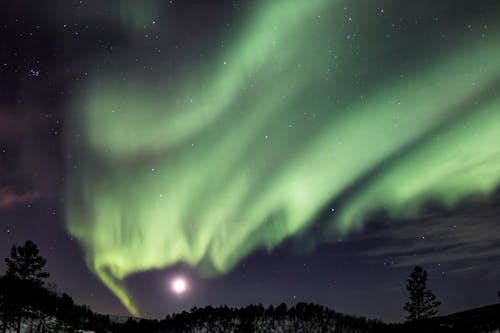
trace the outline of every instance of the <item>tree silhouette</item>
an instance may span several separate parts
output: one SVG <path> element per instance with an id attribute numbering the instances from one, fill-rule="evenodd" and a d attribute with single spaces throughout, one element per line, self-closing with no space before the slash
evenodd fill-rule
<path id="1" fill-rule="evenodd" d="M 43 285 L 42 279 L 49 277 L 49 273 L 44 271 L 43 270 L 47 260 L 39 255 L 39 250 L 36 245 L 36 244 L 29 240 L 22 246 L 13 246 L 11 249 L 10 258 L 6 258 L 5 261 L 7 265 L 7 270 L 6 275 L 16 277 L 22 281 L 33 283 L 37 285 Z"/>
<path id="2" fill-rule="evenodd" d="M 14 308 L 11 301 L 12 298 L 11 285 L 9 282 L 9 277 L 1 276 L 0 279 L 0 308 L 1 324 L 2 322 L 1 328 L 1 332 L 5 333 L 9 327 L 13 322 L 13 312 Z"/>
<path id="3" fill-rule="evenodd" d="M 410 292 L 409 301 L 404 305 L 404 310 L 408 312 L 407 320 L 412 321 L 418 321 L 422 319 L 430 318 L 437 314 L 440 303 L 436 298 L 432 291 L 427 288 L 427 272 L 417 265 L 407 281 L 406 288 Z"/>
<path id="4" fill-rule="evenodd" d="M 49 274 L 43 270 L 47 260 L 40 256 L 36 244 L 29 240 L 22 246 L 13 246 L 10 253 L 10 258 L 6 258 L 7 270 L 6 275 L 2 284 L 2 293 L 6 299 L 9 311 L 7 321 L 13 323 L 16 330 L 19 333 L 21 329 L 21 324 L 22 318 L 31 316 L 33 313 L 32 308 L 37 299 L 33 295 L 38 295 L 44 283 L 42 279 L 49 277 Z M 5 331 L 7 325 L 4 324 L 2 329 Z"/>

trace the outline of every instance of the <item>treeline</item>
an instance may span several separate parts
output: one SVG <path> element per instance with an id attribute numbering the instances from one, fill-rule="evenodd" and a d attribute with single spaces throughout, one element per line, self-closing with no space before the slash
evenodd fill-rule
<path id="1" fill-rule="evenodd" d="M 315 304 L 299 303 L 292 307 L 282 304 L 276 307 L 270 306 L 266 308 L 261 305 L 252 305 L 242 308 L 230 308 L 226 306 L 216 307 L 193 308 L 189 312 L 185 311 L 169 316 L 162 320 L 131 319 L 121 324 L 114 323 L 111 328 L 112 332 L 134 333 L 132 332 L 159 333 L 174 332 L 178 333 L 223 332 L 294 332 L 298 333 L 315 332 L 356 333 L 493 333 L 500 332 L 500 305 L 495 305 L 472 311 L 472 316 L 465 315 L 430 318 L 417 321 L 409 321 L 405 323 L 387 324 L 380 321 L 342 314 L 323 306 Z"/>
<path id="2" fill-rule="evenodd" d="M 106 333 L 111 324 L 109 316 L 94 313 L 88 306 L 75 304 L 72 298 L 68 295 L 64 293 L 60 295 L 55 292 L 43 287 L 34 286 L 24 281 L 18 280 L 9 276 L 4 276 L 0 278 L 0 296 L 1 332 L 5 333 L 8 329 L 13 331 L 20 332 L 23 324 L 23 332 L 37 333 L 60 332 L 75 332 L 78 330 L 86 330 Z"/>
<path id="3" fill-rule="evenodd" d="M 386 325 L 380 321 L 346 315 L 334 311 L 321 305 L 300 303 L 289 308 L 284 303 L 276 307 L 270 306 L 266 308 L 262 305 L 252 305 L 242 308 L 231 308 L 226 306 L 216 307 L 209 306 L 202 308 L 195 307 L 188 312 L 184 311 L 178 314 L 170 315 L 163 320 L 139 320 L 129 319 L 126 323 L 113 325 L 113 331 L 126 333 L 139 332 L 240 332 L 329 332 L 356 333 L 385 332 Z"/>
<path id="4" fill-rule="evenodd" d="M 7 266 L 7 271 L 5 275 L 0 277 L 0 332 L 5 333 L 9 331 L 36 333 L 61 332 L 75 332 L 79 330 L 89 330 L 97 333 L 107 332 L 111 324 L 109 317 L 92 312 L 88 306 L 76 305 L 71 297 L 66 294 L 60 295 L 46 287 L 44 281 L 49 275 L 44 269 L 46 260 L 40 256 L 37 246 L 32 241 L 28 241 L 22 246 L 12 246 L 10 257 L 5 259 Z"/>

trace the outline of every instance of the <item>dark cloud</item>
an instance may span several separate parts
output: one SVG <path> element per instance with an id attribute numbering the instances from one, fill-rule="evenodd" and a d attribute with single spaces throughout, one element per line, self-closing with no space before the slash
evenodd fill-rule
<path id="1" fill-rule="evenodd" d="M 5 188 L 0 188 L 0 208 L 12 208 L 21 205 L 31 203 L 39 199 L 41 194 L 37 192 L 16 193 L 12 189 L 8 187 L 3 187 Z"/>
<path id="2" fill-rule="evenodd" d="M 55 188 L 59 168 L 59 149 L 58 138 L 51 138 L 56 136 L 48 117 L 43 114 L 36 114 L 36 108 L 21 107 L 11 113 L 7 107 L 0 108 L 0 209 L 19 205 L 45 197 Z M 48 134 L 52 132 L 52 137 Z"/>
<path id="3" fill-rule="evenodd" d="M 500 225 L 497 220 L 500 215 L 500 204 L 494 199 L 486 204 L 465 204 L 456 210 L 449 212 L 432 213 L 417 221 L 411 222 L 405 221 L 401 223 L 388 225 L 372 232 L 367 237 L 373 241 L 373 246 L 366 250 L 363 254 L 391 264 L 397 267 L 407 267 L 418 265 L 437 267 L 447 267 L 447 272 L 456 274 L 471 273 L 482 273 L 486 276 L 500 276 L 500 241 L 498 237 L 500 233 Z"/>

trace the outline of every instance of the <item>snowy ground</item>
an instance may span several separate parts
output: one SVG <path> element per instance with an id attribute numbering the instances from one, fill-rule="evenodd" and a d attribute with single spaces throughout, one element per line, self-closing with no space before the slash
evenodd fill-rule
<path id="1" fill-rule="evenodd" d="M 20 333 L 48 333 L 52 332 L 65 333 L 65 332 L 72 333 L 96 333 L 92 331 L 80 330 L 76 330 L 68 325 L 57 320 L 53 317 L 45 316 L 38 319 L 25 319 L 21 322 L 21 326 Z M 16 333 L 15 329 L 10 328 L 5 332 L 10 333 Z M 0 328 L 3 328 L 3 324 L 0 320 Z"/>

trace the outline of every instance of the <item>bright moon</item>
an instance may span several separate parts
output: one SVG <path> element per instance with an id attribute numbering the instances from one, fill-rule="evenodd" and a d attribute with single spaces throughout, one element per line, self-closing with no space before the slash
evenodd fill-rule
<path id="1" fill-rule="evenodd" d="M 183 294 L 187 289 L 187 283 L 185 279 L 180 277 L 177 277 L 171 281 L 171 288 L 174 293 L 179 294 Z"/>

